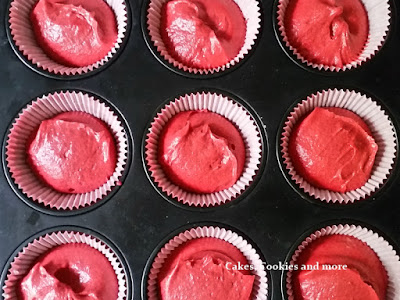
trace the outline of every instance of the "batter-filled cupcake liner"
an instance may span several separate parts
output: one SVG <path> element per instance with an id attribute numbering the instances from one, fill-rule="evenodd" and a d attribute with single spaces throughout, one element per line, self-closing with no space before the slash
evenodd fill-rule
<path id="1" fill-rule="evenodd" d="M 119 180 L 126 166 L 128 142 L 125 130 L 121 122 L 113 111 L 105 104 L 96 99 L 92 96 L 79 92 L 58 92 L 38 98 L 23 109 L 13 123 L 7 138 L 6 151 L 6 158 L 7 166 L 12 178 L 19 189 L 31 200 L 53 209 L 62 210 L 72 210 L 82 208 L 98 202 L 112 190 L 114 186 L 120 185 Z M 27 141 L 31 134 L 40 124 L 43 121 L 64 112 L 72 112 L 70 111 L 83 112 L 87 113 L 101 120 L 107 124 L 115 140 L 117 153 L 117 162 L 115 170 L 110 178 L 102 186 L 88 193 L 74 194 L 61 193 L 53 189 L 40 180 L 32 170 L 27 161 Z"/>
<path id="2" fill-rule="evenodd" d="M 194 94 L 188 94 L 172 101 L 163 107 L 151 124 L 145 143 L 145 159 L 153 180 L 160 189 L 169 196 L 175 198 L 180 202 L 193 206 L 207 207 L 223 204 L 239 196 L 252 182 L 259 169 L 262 155 L 262 148 L 261 135 L 254 119 L 244 107 L 238 103 L 222 95 L 211 93 L 198 93 Z M 158 160 L 158 147 L 159 137 L 166 123 L 175 115 L 181 112 L 191 110 L 207 110 L 218 114 L 226 118 L 234 124 L 241 134 L 245 145 L 246 154 L 246 158 L 242 174 L 235 184 L 228 188 L 218 192 L 206 194 L 198 194 L 186 191 L 170 181 L 164 172 Z"/>
<path id="3" fill-rule="evenodd" d="M 246 258 L 249 264 L 253 266 L 254 270 L 250 273 L 255 276 L 253 287 L 251 295 L 251 300 L 266 300 L 268 297 L 268 281 L 267 274 L 264 267 L 263 262 L 256 250 L 242 237 L 236 233 L 223 228 L 210 226 L 211 227 L 203 226 L 184 231 L 173 238 L 160 250 L 152 263 L 147 280 L 147 300 L 159 300 L 158 280 L 158 276 L 161 269 L 168 256 L 178 247 L 188 241 L 200 238 L 216 238 L 227 242 L 239 249 Z"/>
<path id="4" fill-rule="evenodd" d="M 287 169 L 290 177 L 304 192 L 317 199 L 328 202 L 349 203 L 364 199 L 379 189 L 387 179 L 391 173 L 396 155 L 396 140 L 395 129 L 390 119 L 383 109 L 374 101 L 370 98 L 354 91 L 345 90 L 329 89 L 312 95 L 297 105 L 289 115 L 283 129 L 280 152 L 283 158 L 283 168 Z M 319 188 L 313 186 L 295 170 L 288 150 L 290 137 L 292 132 L 299 121 L 311 112 L 316 107 L 334 107 L 343 108 L 353 112 L 363 119 L 363 121 L 367 124 L 378 147 L 374 163 L 370 177 L 364 186 L 352 191 L 341 193 Z"/>
<path id="5" fill-rule="evenodd" d="M 114 271 L 118 281 L 118 298 L 115 300 L 127 300 L 128 286 L 128 281 L 127 274 L 119 257 L 104 241 L 90 235 L 84 233 L 71 231 L 57 231 L 55 232 L 46 234 L 28 243 L 15 257 L 11 263 L 2 289 L 2 295 L 5 300 L 16 300 L 20 299 L 17 294 L 18 286 L 19 282 L 28 274 L 33 265 L 42 255 L 54 248 L 62 245 L 76 243 L 88 245 L 103 254 L 110 263 Z"/>
<path id="6" fill-rule="evenodd" d="M 339 224 L 326 227 L 316 231 L 305 239 L 297 248 L 290 260 L 290 265 L 296 265 L 302 251 L 308 247 L 312 242 L 323 236 L 334 235 L 342 235 L 351 236 L 365 243 L 376 253 L 387 273 L 388 281 L 386 300 L 397 300 L 400 296 L 400 260 L 398 255 L 391 245 L 383 238 L 371 230 L 363 227 L 349 224 Z M 292 283 L 293 270 L 289 270 L 286 279 L 286 294 L 289 300 L 295 300 L 295 296 Z"/>
<path id="7" fill-rule="evenodd" d="M 388 0 L 377 1 L 373 0 L 361 0 L 365 8 L 368 15 L 369 27 L 369 32 L 365 46 L 357 59 L 341 67 L 329 65 L 312 63 L 302 56 L 296 48 L 291 45 L 286 33 L 284 21 L 286 10 L 290 0 L 279 0 L 278 3 L 277 18 L 279 31 L 286 47 L 294 54 L 296 58 L 304 64 L 313 68 L 321 70 L 338 72 L 348 70 L 359 66 L 374 56 L 382 46 L 388 33 L 390 24 L 390 14 L 391 14 L 389 2 Z"/>
<path id="8" fill-rule="evenodd" d="M 170 0 L 151 0 L 147 9 L 147 28 L 151 41 L 164 60 L 175 67 L 188 73 L 204 75 L 223 71 L 230 68 L 236 64 L 247 55 L 254 45 L 261 26 L 261 16 L 259 4 L 258 0 L 233 0 L 239 7 L 244 17 L 246 24 L 246 32 L 244 44 L 238 54 L 230 61 L 224 65 L 213 68 L 205 69 L 190 67 L 172 57 L 168 52 L 168 50 L 163 40 L 161 33 L 161 26 L 162 10 L 165 3 Z"/>
<path id="9" fill-rule="evenodd" d="M 36 40 L 32 25 L 30 19 L 30 14 L 38 0 L 12 0 L 9 12 L 9 23 L 11 31 L 11 35 L 14 43 L 21 53 L 34 65 L 44 70 L 57 75 L 67 75 L 65 76 L 81 75 L 94 70 L 106 64 L 119 49 L 126 35 L 128 18 L 127 15 L 127 7 L 124 0 L 104 0 L 112 9 L 115 15 L 117 24 L 117 39 L 114 45 L 104 58 L 90 65 L 82 67 L 69 67 L 61 64 L 48 57 L 48 56 L 39 45 Z"/>

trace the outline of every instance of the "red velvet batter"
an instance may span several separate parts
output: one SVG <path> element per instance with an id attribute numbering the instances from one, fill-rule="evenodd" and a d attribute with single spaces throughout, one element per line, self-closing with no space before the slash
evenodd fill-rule
<path id="1" fill-rule="evenodd" d="M 196 193 L 211 193 L 226 189 L 233 185 L 241 175 L 243 170 L 245 159 L 245 148 L 243 140 L 240 133 L 232 123 L 220 115 L 204 110 L 200 111 L 191 111 L 181 112 L 168 121 L 160 136 L 158 152 L 158 159 L 165 173 L 172 182 L 184 189 Z"/>
<path id="2" fill-rule="evenodd" d="M 103 122 L 87 113 L 75 112 L 68 112 L 57 115 L 53 118 L 43 121 L 37 130 L 28 142 L 28 162 L 31 166 L 34 172 L 46 183 L 54 189 L 63 193 L 84 193 L 92 191 L 98 188 L 106 182 L 114 172 L 116 165 L 116 148 L 114 139 L 107 125 Z"/>
<path id="3" fill-rule="evenodd" d="M 110 263 L 102 253 L 95 249 L 85 244 L 66 244 L 52 249 L 36 262 L 27 275 L 23 278 L 18 287 L 19 300 L 35 300 L 39 299 L 54 300 L 116 300 L 118 296 L 118 282 L 117 277 Z"/>
<path id="4" fill-rule="evenodd" d="M 81 67 L 90 65 L 104 58 L 114 45 L 117 40 L 117 24 L 114 12 L 104 0 L 39 0 L 35 6 L 31 13 L 31 20 L 35 35 L 37 41 L 47 55 L 55 61 L 66 66 L 75 67 Z"/>
<path id="5" fill-rule="evenodd" d="M 296 171 L 300 175 L 307 181 L 314 186 L 320 188 L 343 193 L 349 191 L 354 190 L 362 186 L 366 183 L 370 176 L 378 148 L 367 126 L 360 117 L 350 111 L 339 108 L 321 108 L 317 107 L 297 126 L 290 137 L 289 146 L 289 153 Z"/>
<path id="6" fill-rule="evenodd" d="M 313 63 L 339 67 L 340 68 L 349 63 L 358 59 L 366 43 L 369 32 L 369 25 L 367 12 L 360 0 L 290 0 L 286 11 L 284 20 L 286 33 L 290 44 L 307 60 Z"/>
<path id="7" fill-rule="evenodd" d="M 232 270 L 232 265 L 238 265 L 238 261 L 242 265 L 249 265 L 246 259 L 243 255 L 236 247 L 229 243 L 215 238 L 199 238 L 187 242 L 176 249 L 169 255 L 160 272 L 158 278 L 161 300 L 219 300 L 223 299 L 236 300 L 249 300 L 254 280 L 254 275 L 250 275 L 250 271 L 244 271 Z M 231 263 L 227 268 L 227 262 Z"/>
<path id="8" fill-rule="evenodd" d="M 205 69 L 218 67 L 224 65 L 238 55 L 245 41 L 246 27 L 246 22 L 240 9 L 236 3 L 232 0 L 173 0 L 168 2 L 163 6 L 162 14 L 161 35 L 170 55 L 183 64 L 190 67 Z"/>
<path id="9" fill-rule="evenodd" d="M 335 299 L 374 300 L 385 300 L 386 296 L 387 280 L 388 282 L 387 274 L 383 266 L 375 252 L 366 244 L 356 238 L 342 235 L 328 235 L 320 238 L 310 244 L 305 250 L 301 252 L 300 258 L 296 264 L 300 265 L 308 265 L 315 266 L 319 261 L 319 270 L 306 270 L 294 271 L 293 282 L 293 286 L 296 300 Z M 347 265 L 347 270 L 322 270 L 322 264 L 333 265 Z"/>

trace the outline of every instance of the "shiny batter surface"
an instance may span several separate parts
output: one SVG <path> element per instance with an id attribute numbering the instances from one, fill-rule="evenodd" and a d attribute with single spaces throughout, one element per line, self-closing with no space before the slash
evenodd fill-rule
<path id="1" fill-rule="evenodd" d="M 52 249 L 34 263 L 28 274 L 20 282 L 18 288 L 19 299 L 24 300 L 35 300 L 39 299 L 54 300 L 116 300 L 118 296 L 118 280 L 112 266 L 105 256 L 97 250 L 85 244 L 66 244 Z"/>
<path id="2" fill-rule="evenodd" d="M 229 243 L 215 238 L 199 238 L 187 242 L 174 250 L 168 257 L 162 268 L 158 278 L 161 300 L 219 300 L 223 299 L 238 300 L 249 300 L 254 282 L 254 275 L 250 275 L 250 272 L 245 270 L 233 270 L 233 265 L 248 265 L 248 262 L 241 252 L 236 247 Z"/>
<path id="3" fill-rule="evenodd" d="M 296 300 L 334 299 L 375 300 L 386 300 L 387 277 L 387 273 L 375 252 L 365 243 L 353 237 L 344 235 L 329 235 L 320 238 L 314 241 L 306 248 L 301 253 L 299 259 L 295 264 L 314 266 L 319 262 L 319 269 L 294 271 L 293 284 Z M 327 269 L 323 270 L 323 265 L 347 266 L 347 269 L 337 270 Z"/>
<path id="4" fill-rule="evenodd" d="M 289 154 L 292 160 L 296 172 L 312 185 L 319 188 L 343 193 L 349 191 L 359 188 L 365 184 L 369 178 L 373 167 L 378 147 L 374 140 L 368 127 L 360 117 L 348 110 L 339 108 L 323 108 L 317 107 L 296 127 L 291 135 L 289 142 Z"/>
<path id="5" fill-rule="evenodd" d="M 28 141 L 28 162 L 34 171 L 41 180 L 57 191 L 64 193 L 84 193 L 92 191 L 103 185 L 110 177 L 114 172 L 116 165 L 116 148 L 114 139 L 107 125 L 103 122 L 87 113 L 75 112 L 68 112 L 57 115 L 53 118 L 43 121 Z"/>
<path id="6" fill-rule="evenodd" d="M 321 64 L 338 67 L 340 68 L 349 63 L 358 59 L 365 46 L 369 32 L 369 24 L 367 12 L 360 0 L 290 0 L 285 14 L 284 21 L 286 34 L 290 44 L 308 61 L 317 64 Z"/>
<path id="7" fill-rule="evenodd" d="M 168 121 L 160 136 L 158 151 L 158 159 L 164 171 L 169 179 L 174 183 L 184 189 L 196 193 L 211 193 L 226 189 L 235 184 L 242 173 L 245 161 L 245 148 L 242 136 L 238 130 L 231 122 L 220 115 L 206 110 L 180 112 Z"/>
<path id="8" fill-rule="evenodd" d="M 238 55 L 241 49 L 244 44 L 246 31 L 246 22 L 240 9 L 236 3 L 232 0 L 172 0 L 163 5 L 162 15 L 161 34 L 164 42 L 167 46 L 168 52 L 173 58 L 187 66 L 195 68 L 205 69 L 218 67 L 224 65 Z"/>
<path id="9" fill-rule="evenodd" d="M 31 12 L 31 20 L 35 35 L 37 41 L 45 53 L 55 61 L 63 65 L 71 67 L 81 67 L 90 65 L 104 58 L 114 45 L 117 40 L 117 24 L 114 12 L 104 0 L 39 0 Z"/>

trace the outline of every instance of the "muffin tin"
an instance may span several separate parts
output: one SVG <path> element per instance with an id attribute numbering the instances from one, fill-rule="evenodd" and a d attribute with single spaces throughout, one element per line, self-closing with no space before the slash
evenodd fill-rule
<path id="1" fill-rule="evenodd" d="M 336 88 L 354 90 L 370 97 L 380 103 L 391 119 L 398 136 L 400 117 L 400 92 L 398 81 L 400 66 L 400 34 L 397 29 L 399 0 L 391 1 L 391 23 L 384 47 L 369 61 L 354 69 L 338 73 L 314 70 L 294 63 L 281 48 L 274 29 L 277 1 L 261 1 L 261 29 L 251 53 L 231 70 L 208 76 L 195 76 L 167 68 L 152 54 L 143 35 L 147 28 L 143 14 L 148 1 L 126 0 L 129 7 L 126 43 L 112 61 L 97 71 L 73 78 L 45 76 L 28 68 L 14 52 L 8 40 L 8 3 L 3 3 L 0 12 L 0 19 L 4 21 L 0 27 L 0 90 L 2 99 L 0 103 L 0 129 L 4 143 L 11 123 L 22 108 L 33 99 L 57 91 L 82 91 L 92 94 L 112 104 L 126 121 L 126 129 L 130 136 L 131 162 L 123 183 L 107 200 L 81 210 L 57 213 L 24 203 L 8 182 L 5 172 L 0 178 L 0 265 L 3 271 L 2 286 L 8 265 L 24 241 L 56 226 L 79 226 L 98 233 L 112 243 L 127 263 L 132 283 L 128 300 L 138 300 L 145 296 L 143 290 L 146 286 L 148 267 L 155 255 L 169 239 L 184 230 L 199 226 L 217 226 L 237 232 L 256 248 L 262 259 L 271 264 L 283 262 L 306 236 L 323 227 L 336 224 L 360 224 L 384 237 L 400 255 L 400 225 L 398 196 L 400 192 L 398 158 L 396 157 L 389 179 L 379 191 L 368 198 L 351 205 L 331 204 L 305 200 L 286 180 L 279 162 L 281 158 L 279 148 L 283 121 L 294 104 L 319 91 Z M 259 119 L 259 125 L 265 135 L 263 159 L 255 181 L 240 199 L 212 209 L 185 208 L 165 200 L 153 186 L 146 174 L 142 142 L 158 108 L 166 102 L 188 93 L 215 92 L 243 101 Z M 268 296 L 274 300 L 286 298 L 284 286 L 286 278 L 282 271 L 268 271 Z"/>

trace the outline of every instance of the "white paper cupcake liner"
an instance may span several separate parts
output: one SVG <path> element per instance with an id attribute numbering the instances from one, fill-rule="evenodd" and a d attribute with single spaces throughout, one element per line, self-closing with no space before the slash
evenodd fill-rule
<path id="1" fill-rule="evenodd" d="M 12 39 L 19 50 L 31 63 L 44 70 L 59 75 L 67 75 L 67 76 L 84 74 L 94 70 L 107 63 L 121 46 L 123 40 L 124 40 L 127 28 L 127 8 L 124 0 L 104 0 L 112 9 L 114 11 L 117 23 L 117 40 L 112 48 L 103 59 L 91 65 L 80 67 L 71 67 L 65 66 L 56 62 L 47 56 L 47 55 L 37 43 L 30 19 L 30 14 L 34 6 L 38 0 L 13 0 L 11 3 L 9 13 L 9 24 L 10 26 Z"/>
<path id="2" fill-rule="evenodd" d="M 17 290 L 19 283 L 31 269 L 33 263 L 41 256 L 53 248 L 66 244 L 77 243 L 86 244 L 102 253 L 107 258 L 115 272 L 118 282 L 118 298 L 115 300 L 127 300 L 128 286 L 128 281 L 126 272 L 120 259 L 112 249 L 103 241 L 84 233 L 71 231 L 57 231 L 40 237 L 32 241 L 23 248 L 16 256 L 12 262 L 8 271 L 8 273 L 2 288 L 4 300 L 18 300 Z"/>
<path id="3" fill-rule="evenodd" d="M 339 235 L 345 235 L 354 237 L 366 243 L 377 255 L 387 272 L 388 278 L 388 283 L 386 299 L 389 300 L 396 300 L 400 299 L 400 263 L 399 256 L 390 244 L 376 233 L 366 228 L 359 226 L 344 224 L 346 225 L 338 225 L 328 226 L 315 232 L 305 239 L 298 247 L 292 257 L 290 263 L 291 265 L 295 265 L 301 253 L 308 245 L 322 236 L 338 234 Z M 295 296 L 292 287 L 292 281 L 293 271 L 288 271 L 286 279 L 286 293 L 289 300 L 295 300 Z"/>
<path id="4" fill-rule="evenodd" d="M 206 74 L 212 74 L 223 71 L 230 68 L 246 56 L 254 45 L 261 26 L 261 17 L 259 3 L 257 0 L 233 0 L 239 7 L 243 14 L 246 24 L 246 32 L 244 44 L 236 57 L 224 65 L 209 69 L 205 69 L 195 68 L 188 66 L 183 63 L 176 60 L 170 55 L 161 35 L 161 28 L 160 30 L 163 5 L 170 0 L 150 0 L 150 1 L 147 11 L 147 27 L 151 41 L 164 59 L 176 68 L 190 73 L 203 75 Z"/>
<path id="5" fill-rule="evenodd" d="M 238 103 L 224 96 L 213 93 L 197 93 L 195 94 L 188 94 L 172 101 L 159 111 L 157 116 L 151 124 L 145 143 L 145 159 L 153 180 L 167 195 L 172 197 L 185 204 L 196 206 L 209 206 L 220 205 L 229 201 L 235 198 L 245 190 L 252 182 L 254 177 L 258 171 L 262 155 L 262 148 L 261 135 L 254 119 L 245 108 Z M 246 158 L 242 175 L 234 185 L 229 188 L 218 192 L 207 194 L 197 194 L 186 191 L 171 182 L 167 177 L 158 161 L 158 140 L 164 126 L 172 117 L 182 111 L 199 110 L 205 109 L 223 116 L 234 124 L 241 134 L 245 145 L 246 153 Z"/>
<path id="6" fill-rule="evenodd" d="M 147 300 L 159 300 L 158 293 L 158 275 L 163 265 L 167 258 L 177 247 L 190 240 L 207 237 L 216 238 L 227 242 L 239 249 L 246 258 L 249 264 L 254 266 L 254 270 L 251 275 L 255 275 L 255 278 L 251 295 L 251 300 L 266 300 L 268 296 L 268 283 L 267 274 L 264 269 L 263 262 L 253 247 L 242 237 L 236 233 L 222 228 L 210 226 L 210 227 L 205 226 L 191 229 L 181 233 L 170 240 L 158 253 L 153 262 L 147 278 Z"/>
<path id="7" fill-rule="evenodd" d="M 278 26 L 283 42 L 286 46 L 297 58 L 300 61 L 308 66 L 321 70 L 338 72 L 347 70 L 358 67 L 363 63 L 370 59 L 376 54 L 383 44 L 386 38 L 390 24 L 390 6 L 388 0 L 377 1 L 375 0 L 361 0 L 368 14 L 369 28 L 369 32 L 365 46 L 358 59 L 347 64 L 340 68 L 336 66 L 312 63 L 300 54 L 297 49 L 292 46 L 287 36 L 284 23 L 285 13 L 290 0 L 279 0 L 277 15 Z"/>
<path id="8" fill-rule="evenodd" d="M 93 97 L 81 92 L 56 92 L 36 99 L 24 109 L 15 120 L 13 124 L 7 139 L 6 152 L 6 157 L 7 167 L 15 183 L 22 192 L 29 198 L 36 202 L 54 209 L 63 210 L 70 210 L 82 208 L 95 203 L 108 194 L 114 186 L 118 185 L 126 164 L 128 142 L 124 128 L 117 116 L 108 106 Z M 107 182 L 97 189 L 87 193 L 77 194 L 67 194 L 58 192 L 45 184 L 35 175 L 27 162 L 27 151 L 26 147 L 27 141 L 33 131 L 39 126 L 42 121 L 53 117 L 61 113 L 70 111 L 86 112 L 106 123 L 114 137 L 116 143 L 117 155 L 117 164 L 114 172 Z"/>
<path id="9" fill-rule="evenodd" d="M 359 200 L 364 199 L 380 188 L 389 176 L 392 170 L 394 161 L 396 157 L 396 144 L 395 129 L 390 119 L 383 109 L 372 99 L 354 91 L 345 90 L 329 89 L 312 95 L 297 105 L 290 114 L 285 123 L 281 139 L 281 151 L 284 166 L 288 171 L 291 178 L 304 192 L 320 200 L 328 202 L 350 203 Z M 370 178 L 363 186 L 355 190 L 344 193 L 335 192 L 314 187 L 309 183 L 299 174 L 295 170 L 290 157 L 288 149 L 290 136 L 297 122 L 310 113 L 316 107 L 337 107 L 349 110 L 357 114 L 367 124 L 378 147 L 378 151 L 376 155 Z"/>

